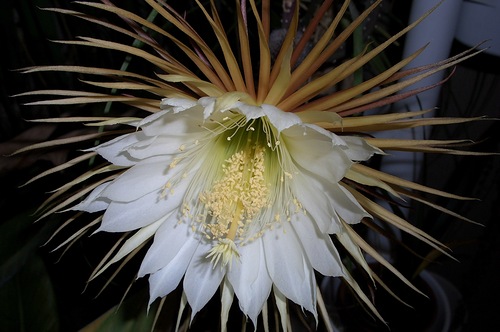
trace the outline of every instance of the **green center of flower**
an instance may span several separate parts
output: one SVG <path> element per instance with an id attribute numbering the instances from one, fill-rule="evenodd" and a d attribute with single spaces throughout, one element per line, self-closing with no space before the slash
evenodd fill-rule
<path id="1" fill-rule="evenodd" d="M 195 172 L 186 192 L 180 222 L 191 222 L 191 230 L 204 237 L 211 245 L 206 257 L 211 259 L 214 267 L 221 262 L 221 268 L 231 265 L 234 259 L 240 257 L 239 248 L 263 236 L 265 232 L 284 222 L 290 221 L 293 214 L 304 211 L 301 205 L 291 192 L 290 182 L 296 172 L 284 143 L 280 143 L 278 131 L 266 117 L 251 119 L 236 111 L 229 111 L 222 113 L 215 113 L 201 124 L 208 134 L 195 144 L 197 149 L 186 149 L 185 155 L 176 158 L 168 167 L 175 168 L 183 157 L 199 160 L 200 153 L 204 156 L 203 169 Z M 170 194 L 174 186 L 183 179 L 179 171 L 175 178 L 165 185 L 165 195 Z"/>
<path id="2" fill-rule="evenodd" d="M 207 257 L 211 258 L 215 267 L 220 260 L 223 267 L 232 262 L 233 258 L 239 257 L 236 243 L 240 244 L 251 239 L 262 235 L 262 211 L 269 206 L 271 182 L 269 176 L 269 165 L 275 151 L 269 147 L 272 134 L 264 120 L 259 119 L 250 123 L 244 123 L 237 121 L 239 125 L 219 136 L 219 148 L 223 149 L 228 157 L 221 163 L 219 176 L 206 191 L 200 195 L 199 200 L 208 211 L 208 217 L 202 227 L 206 238 L 215 242 Z M 251 226 L 258 221 L 260 225 Z"/>
<path id="3" fill-rule="evenodd" d="M 223 175 L 212 187 L 210 191 L 201 195 L 200 200 L 210 210 L 210 214 L 216 222 L 206 225 L 206 229 L 214 238 L 219 239 L 225 238 L 229 240 L 233 241 L 237 238 L 242 239 L 245 234 L 245 225 L 251 222 L 254 217 L 267 205 L 269 191 L 265 181 L 264 174 L 265 169 L 264 158 L 265 149 L 260 146 L 256 145 L 245 150 L 239 151 L 226 160 L 222 166 L 222 171 Z"/>

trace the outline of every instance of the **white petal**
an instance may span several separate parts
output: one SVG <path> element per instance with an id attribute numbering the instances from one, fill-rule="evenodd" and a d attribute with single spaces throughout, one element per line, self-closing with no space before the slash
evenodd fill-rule
<path id="1" fill-rule="evenodd" d="M 219 286 L 226 272 L 218 266 L 214 268 L 212 263 L 206 257 L 211 245 L 200 243 L 193 258 L 190 263 L 186 272 L 183 284 L 183 288 L 187 297 L 189 303 L 192 309 L 192 319 L 198 311 L 203 308 L 212 297 Z"/>
<path id="2" fill-rule="evenodd" d="M 316 315 L 316 284 L 313 269 L 305 258 L 302 246 L 288 223 L 284 222 L 281 227 L 271 231 L 267 231 L 263 237 L 264 249 L 268 271 L 275 286 L 289 299 Z"/>
<path id="3" fill-rule="evenodd" d="M 348 191 L 339 184 L 332 184 L 328 193 L 331 197 L 335 210 L 343 220 L 350 224 L 359 223 L 364 217 L 372 218 L 372 216 L 367 212 L 362 207 L 349 191 Z"/>
<path id="4" fill-rule="evenodd" d="M 170 176 L 167 172 L 169 169 L 169 160 L 163 157 L 159 161 L 148 163 L 140 163 L 127 170 L 117 178 L 103 191 L 101 195 L 113 201 L 120 202 L 130 202 L 154 191 L 156 192 L 166 184 Z"/>
<path id="5" fill-rule="evenodd" d="M 337 217 L 329 195 L 325 192 L 324 183 L 322 183 L 313 177 L 309 177 L 297 174 L 291 182 L 291 186 L 294 194 L 307 212 L 314 220 L 321 232 L 326 233 L 336 233 L 340 230 L 336 218 Z"/>
<path id="6" fill-rule="evenodd" d="M 231 269 L 227 274 L 229 281 L 233 287 L 239 302 L 240 309 L 244 314 L 249 316 L 255 326 L 257 326 L 257 318 L 261 311 L 263 306 L 270 294 L 272 283 L 268 273 L 261 239 L 260 238 L 250 243 L 239 247 L 240 261 L 233 262 Z"/>
<path id="7" fill-rule="evenodd" d="M 102 184 L 97 187 L 81 202 L 75 206 L 70 209 L 72 210 L 83 211 L 91 213 L 104 210 L 109 206 L 110 201 L 100 196 L 102 192 L 111 182 L 107 182 Z"/>
<path id="8" fill-rule="evenodd" d="M 304 248 L 306 255 L 312 266 L 315 270 L 326 276 L 333 276 L 335 277 L 344 275 L 342 262 L 338 252 L 334 246 L 331 239 L 327 234 L 321 233 L 318 230 L 307 216 L 303 215 L 299 215 L 299 220 L 292 221 L 292 226 Z"/>
<path id="9" fill-rule="evenodd" d="M 375 154 L 383 154 L 385 153 L 381 150 L 368 144 L 365 140 L 359 137 L 353 136 L 342 136 L 343 140 L 347 143 L 347 147 L 344 151 L 349 157 L 351 160 L 360 161 L 364 161 L 369 159 Z"/>
<path id="10" fill-rule="evenodd" d="M 258 106 L 249 105 L 241 102 L 237 104 L 237 106 L 238 110 L 248 119 L 246 120 L 251 120 L 263 117 L 265 115 L 262 108 Z"/>
<path id="11" fill-rule="evenodd" d="M 204 119 L 208 119 L 214 112 L 215 111 L 215 107 L 216 99 L 212 97 L 203 97 L 198 100 L 198 102 L 203 108 L 203 117 Z"/>
<path id="12" fill-rule="evenodd" d="M 221 332 L 226 332 L 227 330 L 227 323 L 230 309 L 233 301 L 234 295 L 234 291 L 231 285 L 227 280 L 228 279 L 224 279 L 224 281 L 222 285 L 221 304 Z"/>
<path id="13" fill-rule="evenodd" d="M 331 234 L 339 233 L 340 218 L 351 224 L 360 222 L 362 218 L 368 217 L 371 218 L 370 214 L 366 212 L 352 195 L 338 183 L 331 182 L 324 179 L 320 181 L 314 177 L 296 175 L 291 183 L 292 188 L 295 195 L 307 212 L 313 218 L 321 232 Z"/>
<path id="14" fill-rule="evenodd" d="M 196 133 L 203 133 L 204 129 L 200 127 L 203 119 L 202 114 L 202 107 L 194 107 L 185 112 L 176 114 L 172 112 L 161 112 L 161 116 L 154 114 L 144 119 L 141 123 L 141 128 L 145 135 L 150 136 L 160 136 L 165 135 L 174 137 L 175 136 L 184 137 L 184 135 Z M 151 116 L 152 121 L 149 121 Z"/>
<path id="15" fill-rule="evenodd" d="M 175 188 L 176 191 L 165 198 L 161 198 L 162 192 L 160 191 L 152 192 L 132 202 L 112 202 L 104 214 L 102 224 L 98 231 L 119 232 L 124 232 L 136 229 L 150 224 L 159 219 L 180 206 L 183 200 L 188 181 L 182 181 Z"/>
<path id="16" fill-rule="evenodd" d="M 92 149 L 88 149 L 95 151 L 100 155 L 111 163 L 115 165 L 122 166 L 130 166 L 135 165 L 138 161 L 130 157 L 126 151 L 127 147 L 128 147 L 144 138 L 144 134 L 140 132 L 134 133 L 120 136 L 112 140 L 102 144 Z"/>
<path id="17" fill-rule="evenodd" d="M 264 113 L 267 117 L 272 125 L 280 132 L 295 125 L 302 124 L 302 122 L 298 116 L 294 114 L 289 112 L 285 112 L 272 105 L 263 104 L 261 107 Z"/>
<path id="18" fill-rule="evenodd" d="M 140 246 L 150 238 L 151 238 L 164 221 L 164 218 L 163 218 L 149 225 L 140 229 L 123 244 L 115 255 L 92 277 L 95 278 L 100 274 L 105 271 L 108 267 L 117 262 L 129 254 L 134 250 Z"/>
<path id="19" fill-rule="evenodd" d="M 158 230 L 155 235 L 153 243 L 146 254 L 143 260 L 138 273 L 139 277 L 153 273 L 166 266 L 182 251 L 186 249 L 186 244 L 198 242 L 194 237 L 187 224 L 177 222 L 178 218 L 177 213 L 174 211 Z"/>
<path id="20" fill-rule="evenodd" d="M 197 105 L 197 100 L 191 100 L 184 98 L 163 98 L 160 105 L 162 110 L 163 109 L 168 109 L 168 110 L 172 109 L 174 113 L 178 113 L 191 108 Z"/>
<path id="21" fill-rule="evenodd" d="M 176 289 L 185 273 L 195 251 L 198 246 L 199 242 L 192 239 L 186 242 L 169 264 L 156 272 L 150 275 L 149 279 L 150 289 L 150 296 L 149 305 L 158 297 L 164 297 Z"/>
<path id="22" fill-rule="evenodd" d="M 165 135 L 163 136 L 155 136 L 147 140 L 139 142 L 128 148 L 127 151 L 132 158 L 142 160 L 157 156 L 170 156 L 171 160 L 176 155 L 178 155 L 188 149 L 194 147 L 197 139 L 200 138 L 200 135 L 190 135 L 192 136 L 184 135 L 183 136 L 177 135 Z"/>
<path id="23" fill-rule="evenodd" d="M 308 135 L 311 135 L 315 133 L 320 135 L 327 138 L 328 140 L 332 142 L 333 145 L 345 147 L 347 146 L 345 141 L 339 136 L 319 126 L 312 124 L 305 124 L 304 123 L 303 128 L 305 128 Z"/>
<path id="24" fill-rule="evenodd" d="M 138 127 L 142 127 L 147 125 L 153 122 L 158 120 L 159 118 L 163 117 L 167 114 L 171 112 L 171 109 L 166 109 L 168 110 L 163 110 L 159 112 L 154 113 L 146 117 L 142 120 L 140 122 L 138 126 Z M 162 106 L 160 103 L 160 107 Z"/>
<path id="25" fill-rule="evenodd" d="M 325 179 L 332 182 L 338 182 L 344 177 L 352 162 L 340 147 L 331 145 L 333 144 L 326 139 L 318 140 L 317 135 L 309 135 L 309 134 L 299 139 L 290 139 L 284 136 L 284 143 L 291 157 L 295 163 L 315 176 L 320 176 Z"/>

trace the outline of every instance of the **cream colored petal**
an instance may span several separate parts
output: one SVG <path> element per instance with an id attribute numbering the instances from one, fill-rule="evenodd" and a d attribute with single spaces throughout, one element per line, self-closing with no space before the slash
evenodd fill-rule
<path id="1" fill-rule="evenodd" d="M 302 123 L 299 117 L 293 113 L 285 112 L 272 105 L 263 104 L 262 107 L 263 112 L 268 119 L 271 124 L 280 132 L 286 129 L 291 127 Z"/>
<path id="2" fill-rule="evenodd" d="M 271 291 L 272 283 L 267 270 L 264 249 L 260 238 L 250 243 L 239 247 L 240 259 L 234 262 L 227 274 L 227 278 L 233 287 L 238 300 L 241 311 L 251 319 L 255 327 L 257 326 L 257 318 L 269 296 Z"/>
<path id="3" fill-rule="evenodd" d="M 363 138 L 354 136 L 342 136 L 342 139 L 346 142 L 347 146 L 344 151 L 352 161 L 366 161 L 372 157 L 376 154 L 386 154 L 382 150 L 367 143 Z"/>
<path id="4" fill-rule="evenodd" d="M 326 276 L 331 276 L 336 277 L 344 275 L 343 269 L 344 269 L 341 258 L 337 250 L 334 246 L 328 234 L 320 232 L 308 216 L 301 214 L 297 214 L 291 224 L 291 225 L 302 245 L 306 254 L 306 256 L 315 270 Z"/>
<path id="5" fill-rule="evenodd" d="M 175 260 L 178 255 L 184 257 L 194 253 L 193 246 L 200 240 L 195 237 L 188 224 L 184 223 L 178 223 L 177 211 L 172 211 L 169 216 L 162 224 L 156 232 L 154 236 L 154 240 L 143 259 L 141 266 L 138 273 L 139 277 L 155 273 L 160 270 L 169 265 Z M 188 261 L 191 260 L 189 256 Z"/>
<path id="6" fill-rule="evenodd" d="M 104 215 L 99 231 L 118 232 L 124 232 L 140 228 L 148 225 L 166 215 L 180 206 L 184 199 L 184 195 L 188 185 L 187 181 L 181 182 L 176 187 L 177 192 L 169 193 L 166 197 L 162 198 L 162 191 L 154 191 L 145 195 L 138 199 L 130 202 L 111 202 Z"/>
<path id="7" fill-rule="evenodd" d="M 263 236 L 264 249 L 267 267 L 270 276 L 276 288 L 288 298 L 316 316 L 316 283 L 313 270 L 309 262 L 304 256 L 304 252 L 299 240 L 291 228 L 290 224 L 285 222 L 282 226 L 266 232 Z"/>
<path id="8" fill-rule="evenodd" d="M 328 193 L 326 193 L 322 183 L 316 177 L 308 177 L 301 175 L 296 175 L 290 185 L 298 200 L 306 212 L 314 221 L 321 232 L 330 234 L 339 232 L 340 220 L 336 212 Z"/>
<path id="9" fill-rule="evenodd" d="M 150 291 L 150 298 L 149 303 L 151 304 L 157 297 L 163 297 L 167 295 L 177 288 L 184 275 L 194 253 L 198 246 L 198 241 L 186 241 L 184 245 L 174 258 L 166 266 L 154 273 L 149 277 Z"/>
<path id="10" fill-rule="evenodd" d="M 171 158 L 159 157 L 156 162 L 144 163 L 140 163 L 130 168 L 109 184 L 100 196 L 116 202 L 131 202 L 152 192 L 157 192 L 163 187 L 164 187 L 171 175 L 169 172 L 169 165 Z M 154 203 L 157 199 L 156 199 L 151 202 Z"/>
<path id="11" fill-rule="evenodd" d="M 142 228 L 129 238 L 127 240 L 120 248 L 118 252 L 101 268 L 92 276 L 92 279 L 96 278 L 100 274 L 105 271 L 108 267 L 124 258 L 128 255 L 133 251 L 138 248 L 142 245 L 153 236 L 158 229 L 165 221 L 168 217 L 163 217 L 155 222 L 143 228 Z"/>
<path id="12" fill-rule="evenodd" d="M 110 201 L 101 197 L 102 191 L 112 182 L 107 182 L 102 184 L 97 187 L 81 202 L 75 206 L 70 209 L 72 210 L 83 211 L 91 213 L 104 210 L 109 206 Z"/>
<path id="13" fill-rule="evenodd" d="M 207 244 L 200 243 L 188 266 L 184 279 L 183 286 L 187 298 L 192 310 L 192 315 L 191 320 L 195 316 L 198 311 L 201 310 L 212 297 L 220 285 L 225 274 L 225 270 L 218 267 L 214 267 L 209 258 L 206 258 L 211 246 Z"/>
<path id="14" fill-rule="evenodd" d="M 227 280 L 226 278 L 222 283 L 221 302 L 221 332 L 226 332 L 227 330 L 227 324 L 229 316 L 229 311 L 231 307 L 233 300 L 234 295 L 234 291 L 231 285 Z"/>
<path id="15" fill-rule="evenodd" d="M 112 140 L 102 144 L 94 148 L 85 151 L 94 151 L 96 152 L 111 163 L 115 165 L 122 166 L 131 166 L 135 165 L 139 161 L 130 157 L 130 155 L 126 152 L 126 148 L 136 143 L 145 138 L 144 134 L 140 132 L 134 133 L 120 136 Z"/>
<path id="16" fill-rule="evenodd" d="M 340 181 L 353 163 L 341 147 L 334 145 L 330 139 L 312 130 L 304 131 L 297 127 L 288 129 L 282 136 L 283 145 L 293 161 L 297 166 L 315 176 L 321 177 L 329 181 L 336 182 Z"/>

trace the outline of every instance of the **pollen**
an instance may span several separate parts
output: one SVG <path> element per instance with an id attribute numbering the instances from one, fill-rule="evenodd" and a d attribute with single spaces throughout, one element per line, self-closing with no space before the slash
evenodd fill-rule
<path id="1" fill-rule="evenodd" d="M 199 199 L 205 206 L 209 212 L 211 222 L 204 225 L 206 234 L 213 240 L 217 241 L 210 253 L 213 263 L 217 264 L 221 257 L 223 266 L 228 263 L 229 256 L 237 257 L 236 250 L 230 249 L 229 243 L 234 244 L 235 239 L 245 239 L 249 237 L 248 226 L 254 218 L 258 217 L 262 209 L 268 206 L 269 190 L 265 180 L 265 149 L 255 144 L 235 153 L 221 164 L 222 175 L 220 179 L 216 181 L 210 190 L 201 194 Z"/>
<path id="2" fill-rule="evenodd" d="M 169 168 L 172 169 L 176 167 L 180 160 L 179 158 L 176 158 L 170 163 Z"/>

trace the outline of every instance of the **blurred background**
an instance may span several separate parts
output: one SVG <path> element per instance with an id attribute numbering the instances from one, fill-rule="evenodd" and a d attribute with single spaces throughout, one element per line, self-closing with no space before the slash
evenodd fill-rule
<path id="1" fill-rule="evenodd" d="M 108 51 L 61 45 L 50 41 L 70 39 L 83 35 L 116 38 L 110 32 L 67 16 L 59 15 L 40 9 L 50 7 L 79 8 L 65 1 L 47 0 L 20 1 L 4 0 L 0 2 L 0 32 L 3 45 L 0 81 L 0 331 L 77 331 L 85 327 L 98 331 L 133 331 L 148 330 L 151 320 L 138 303 L 147 303 L 146 280 L 135 282 L 124 311 L 116 315 L 113 323 L 102 324 L 110 315 L 103 318 L 93 326 L 89 325 L 117 304 L 132 281 L 139 262 L 131 262 L 101 294 L 106 277 L 87 283 L 89 276 L 115 240 L 111 234 L 98 234 L 75 241 L 70 249 L 53 250 L 79 226 L 91 220 L 83 218 L 76 226 L 44 246 L 51 235 L 67 217 L 59 214 L 36 223 L 33 215 L 38 207 L 48 196 L 48 192 L 57 188 L 86 169 L 83 165 L 23 186 L 29 179 L 76 156 L 74 146 L 34 153 L 7 156 L 15 150 L 34 143 L 69 136 L 89 130 L 76 125 L 35 124 L 28 119 L 63 116 L 72 110 L 63 107 L 23 106 L 30 98 L 19 99 L 11 96 L 27 91 L 56 88 L 77 89 L 82 86 L 78 76 L 61 73 L 22 75 L 17 69 L 38 65 L 73 64 L 119 68 L 124 61 L 123 55 Z M 443 287 L 448 290 L 452 318 L 447 331 L 498 331 L 498 313 L 500 309 L 500 284 L 497 279 L 500 268 L 500 156 L 475 157 L 428 155 L 420 159 L 412 157 L 394 162 L 379 159 L 380 167 L 389 167 L 429 186 L 460 195 L 480 198 L 476 201 L 455 201 L 432 198 L 434 202 L 482 224 L 478 226 L 415 204 L 403 209 L 413 222 L 449 246 L 458 262 L 429 251 L 428 247 L 403 236 L 402 241 L 416 250 L 412 253 L 398 245 L 391 249 L 397 251 L 398 267 L 411 276 L 419 266 L 444 278 Z M 500 57 L 494 38 L 500 39 L 500 29 L 481 13 L 498 13 L 498 1 L 466 1 L 446 0 L 446 5 L 453 5 L 453 16 L 436 20 L 445 26 L 436 26 L 434 31 L 445 31 L 438 41 L 434 41 L 429 48 L 436 47 L 445 56 L 458 53 L 482 41 L 491 48 L 476 57 L 457 66 L 453 74 L 429 100 L 423 97 L 399 106 L 403 109 L 436 107 L 436 115 L 444 116 L 500 118 Z M 475 151 L 500 152 L 500 121 L 490 120 L 459 125 L 435 127 L 432 131 L 417 134 L 437 139 L 472 139 Z M 373 19 L 375 23 L 366 27 L 363 42 L 376 43 L 379 39 L 404 27 L 415 9 L 411 1 L 386 1 Z M 364 74 L 370 75 L 399 59 L 409 46 L 402 40 Z M 145 18 L 149 13 L 147 5 L 125 0 L 119 2 Z M 92 105 L 84 108 L 88 114 L 100 114 L 103 105 Z M 193 1 L 185 1 L 177 8 L 181 12 L 194 8 Z M 352 1 L 360 11 L 373 1 Z M 386 327 L 370 326 L 365 331 L 386 331 Z M 278 23 L 281 4 L 276 0 L 276 19 Z M 312 8 L 319 1 L 311 0 L 303 3 Z M 404 331 L 394 323 L 390 331 Z M 225 1 L 216 1 L 218 5 L 230 7 Z M 194 329 L 207 330 L 200 322 Z M 429 41 L 416 39 L 420 47 Z M 469 36 L 472 27 L 477 28 L 477 32 Z M 395 307 L 393 314 L 398 314 L 401 307 Z M 426 32 L 423 37 L 435 37 Z M 347 332 L 361 329 L 346 328 Z"/>

